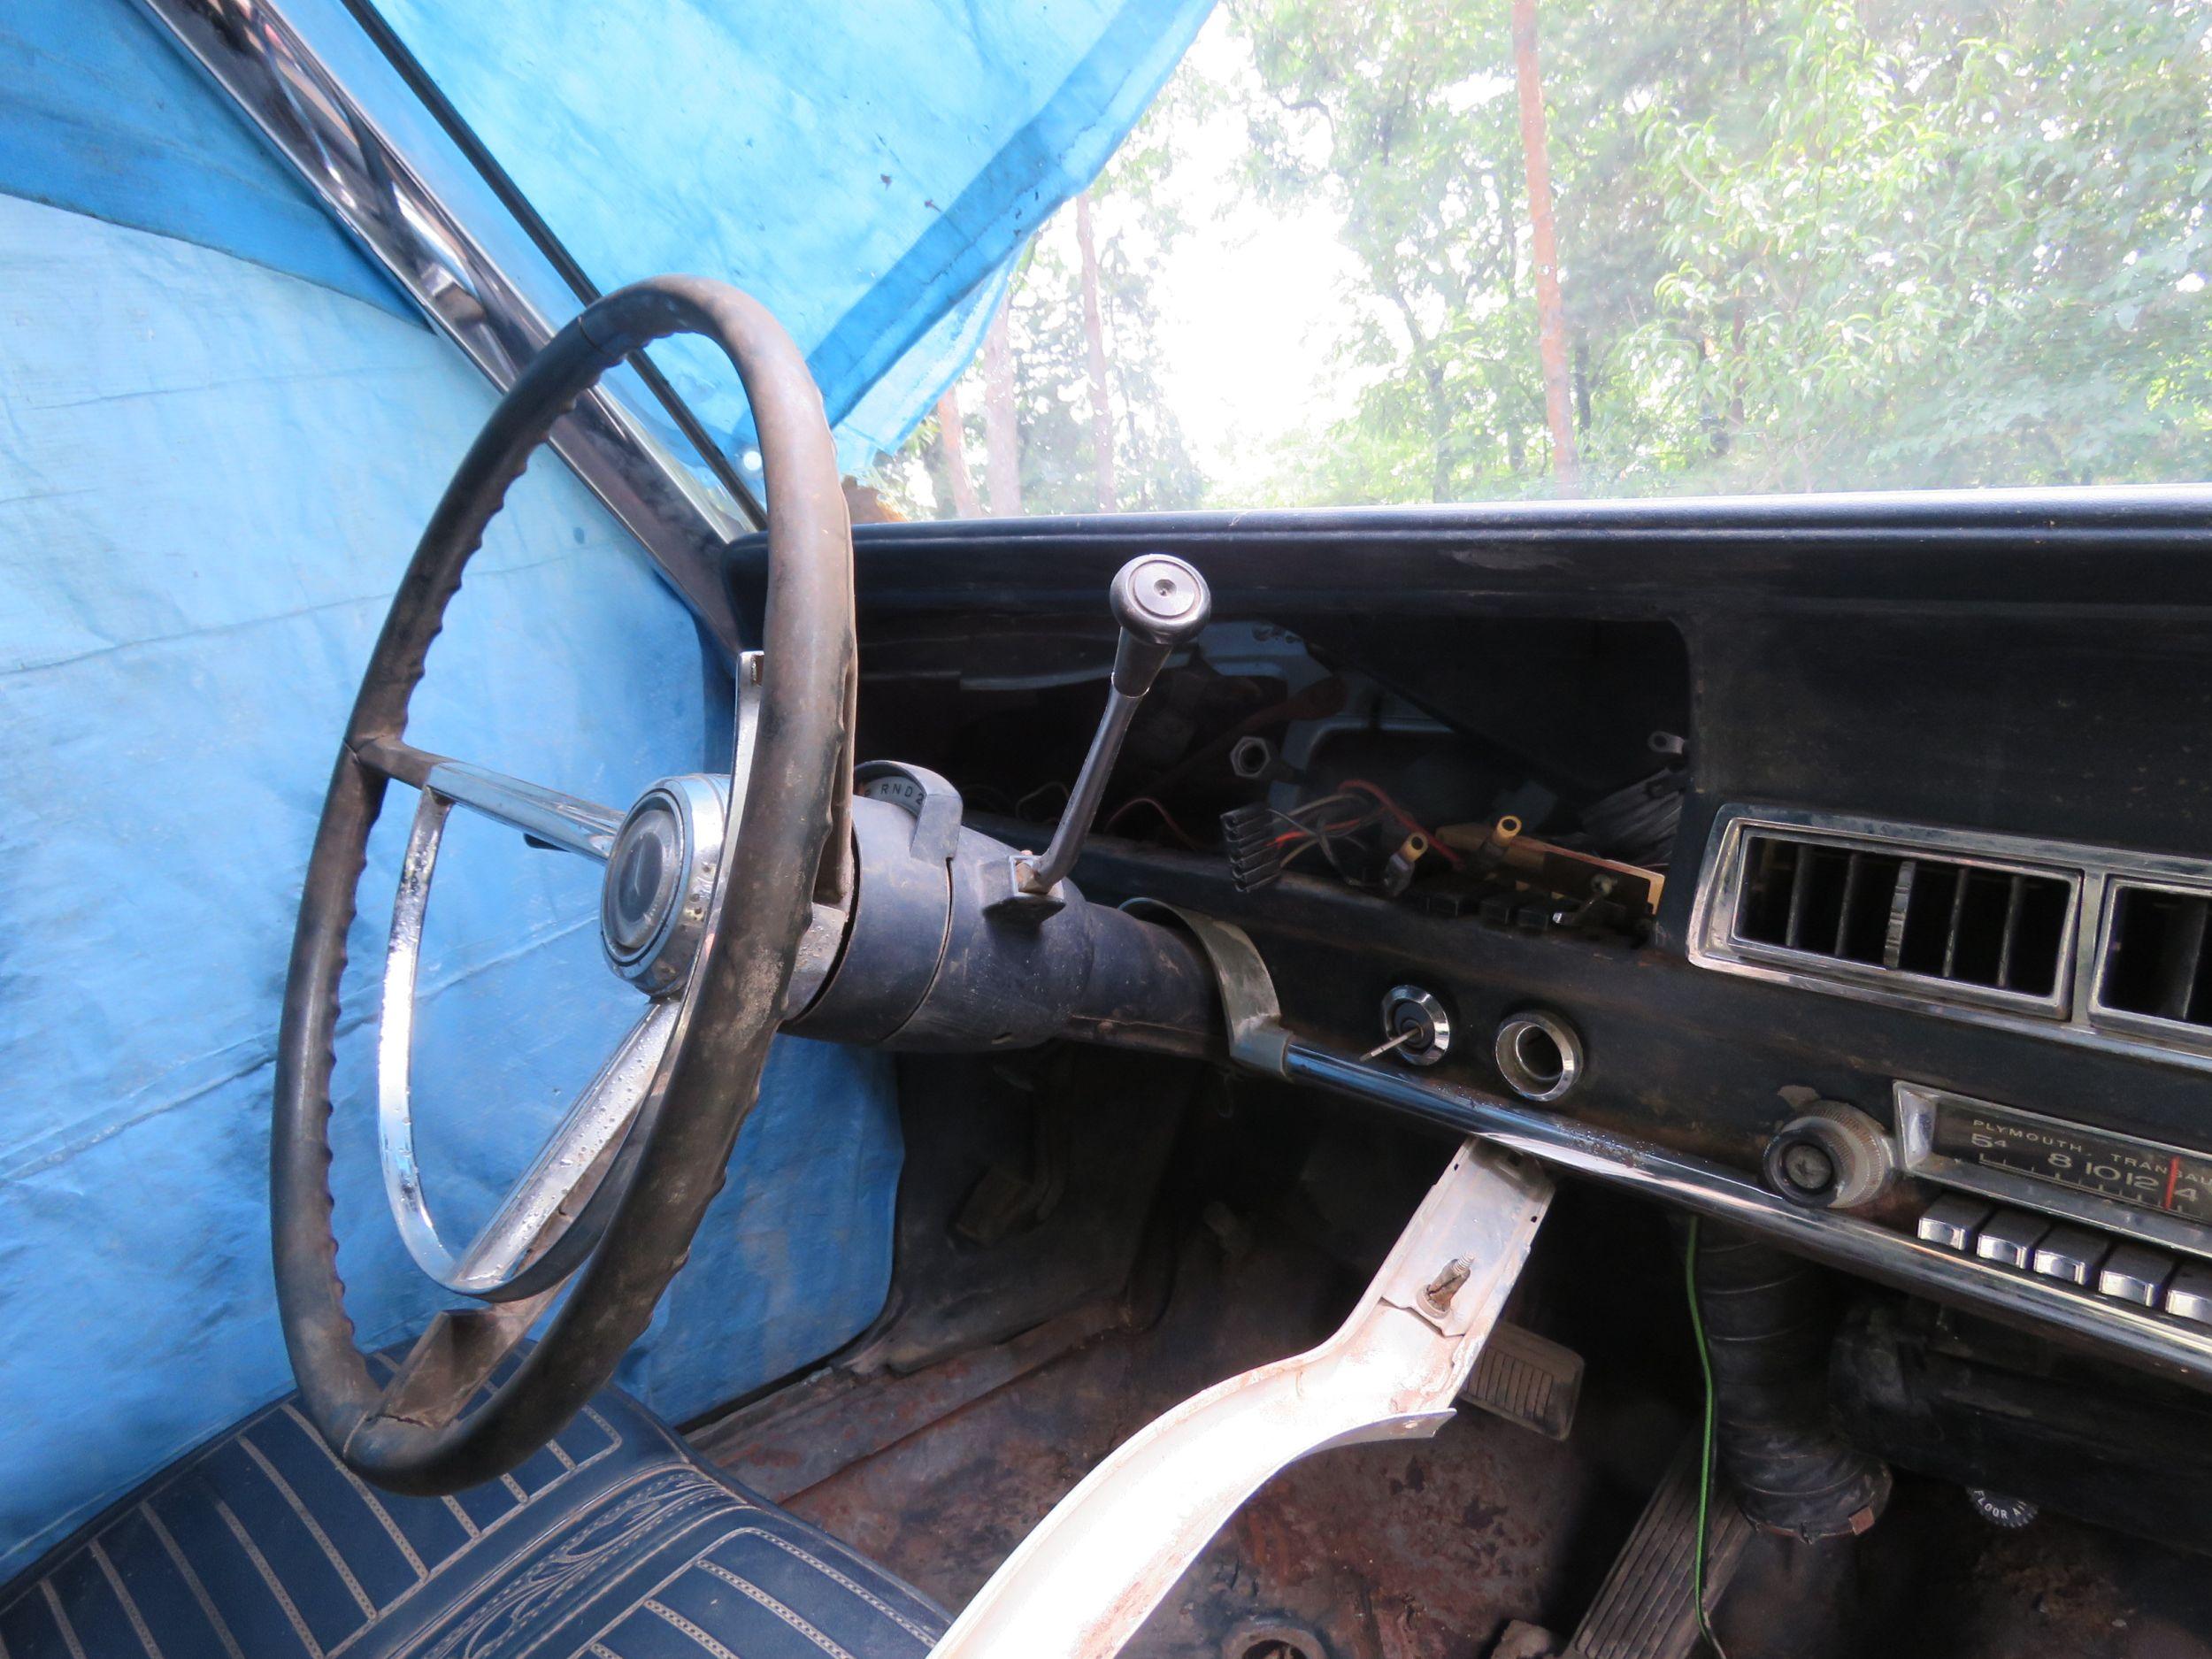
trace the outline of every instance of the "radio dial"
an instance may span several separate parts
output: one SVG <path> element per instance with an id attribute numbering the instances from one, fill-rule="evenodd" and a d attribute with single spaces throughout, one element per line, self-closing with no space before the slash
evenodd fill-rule
<path id="1" fill-rule="evenodd" d="M 1800 1110 L 1769 1142 L 1762 1163 L 1768 1184 L 1783 1196 L 1809 1208 L 1856 1209 L 1872 1202 L 1888 1186 L 1896 1167 L 1891 1142 L 1882 1126 L 1863 1111 L 1845 1102 L 1818 1099 L 1809 1089 L 1785 1089 L 1783 1096 Z"/>

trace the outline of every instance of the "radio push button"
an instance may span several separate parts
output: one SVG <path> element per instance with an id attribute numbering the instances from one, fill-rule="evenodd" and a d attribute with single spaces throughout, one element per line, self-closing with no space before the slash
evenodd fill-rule
<path id="1" fill-rule="evenodd" d="M 2039 1276 L 2085 1287 L 2094 1282 L 2099 1267 L 2111 1248 L 2111 1240 L 2103 1235 L 2080 1228 L 2060 1226 L 2051 1231 L 2033 1250 L 2032 1271 Z"/>
<path id="2" fill-rule="evenodd" d="M 2212 1271 L 2200 1267 L 2182 1268 L 2176 1272 L 2166 1293 L 2164 1308 L 2172 1316 L 2197 1324 L 2212 1325 Z"/>
<path id="3" fill-rule="evenodd" d="M 1992 1207 L 1985 1202 L 1952 1194 L 1940 1198 L 1922 1215 L 1916 1226 L 1918 1239 L 1961 1253 L 1970 1253 L 1980 1229 L 1991 1216 Z"/>
<path id="4" fill-rule="evenodd" d="M 1975 1253 L 1981 1259 L 2016 1268 L 2029 1268 L 2035 1247 L 2052 1228 L 2048 1220 L 2025 1211 L 2003 1210 L 1984 1225 L 1975 1245 Z"/>
<path id="5" fill-rule="evenodd" d="M 2176 1271 L 2176 1263 L 2170 1258 L 2139 1246 L 2124 1244 L 2115 1248 L 2107 1258 L 2097 1279 L 2100 1294 L 2153 1310 L 2158 1306 L 2162 1291 Z"/>

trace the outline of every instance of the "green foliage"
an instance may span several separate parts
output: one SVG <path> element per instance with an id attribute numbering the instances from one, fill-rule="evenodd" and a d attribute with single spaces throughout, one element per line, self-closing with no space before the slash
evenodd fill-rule
<path id="1" fill-rule="evenodd" d="M 1040 238 L 1018 280 L 1011 318 L 1025 512 L 1038 514 L 1094 511 L 1098 505 L 1079 265 L 1071 236 Z M 1148 273 L 1132 264 L 1118 243 L 1109 240 L 1099 250 L 1101 303 L 1108 349 L 1109 403 L 1113 414 L 1118 505 L 1125 511 L 1195 506 L 1203 488 L 1179 426 L 1160 389 L 1158 356 L 1152 332 L 1153 304 Z M 974 452 L 981 454 L 980 386 L 963 401 L 979 413 L 972 426 Z"/>
<path id="2" fill-rule="evenodd" d="M 1203 481 L 1162 384 L 1155 279 L 1189 228 L 1159 189 L 1175 162 L 1171 134 L 1211 89 L 1182 81 L 1156 103 L 1090 191 L 1102 225 L 1096 254 L 1120 511 L 1156 511 L 1196 506 L 1203 498 Z M 1056 218 L 1025 251 L 1011 284 L 1009 318 L 1015 374 L 1023 511 L 1029 515 L 1094 511 L 1099 503 L 1079 262 L 1071 208 Z M 895 457 L 884 457 L 869 480 L 910 517 L 952 517 L 954 495 L 938 446 L 938 419 L 933 412 Z M 984 379 L 980 365 L 972 365 L 956 387 L 970 470 L 980 492 L 985 467 Z M 1109 219 L 1143 226 L 1143 235 L 1102 234 Z"/>
<path id="3" fill-rule="evenodd" d="M 2212 161 L 2212 0 L 1538 0 L 1539 40 L 1582 488 L 1595 495 L 2145 481 L 2212 479 L 2212 295 L 2205 288 Z M 1478 499 L 1548 494 L 1558 488 L 1540 373 L 1526 176 L 1507 0 L 1223 0 L 1251 68 L 1225 79 L 1194 57 L 1097 186 L 1104 291 L 1124 507 Z M 1316 211 L 1334 225 L 1356 273 L 1334 306 L 1329 409 L 1246 462 L 1247 476 L 1202 480 L 1161 386 L 1156 298 L 1181 260 L 1205 257 L 1207 228 L 1182 223 L 1175 182 L 1203 121 L 1226 112 L 1243 132 L 1240 187 L 1275 210 Z M 1056 222 L 1018 280 L 1013 316 L 1028 511 L 1087 510 L 1095 501 L 1074 239 Z M 962 384 L 972 466 L 983 470 L 980 376 Z M 927 425 L 903 464 L 910 479 L 934 463 Z"/>
<path id="4" fill-rule="evenodd" d="M 2212 476 L 2212 302 L 2203 291 L 2206 193 L 2212 182 L 2206 7 L 2180 0 L 1906 5 L 1875 0 L 1680 0 L 1665 7 L 1542 0 L 1540 48 L 1585 487 L 1594 494 L 2113 481 Z M 1275 499 L 1371 501 L 1511 495 L 1551 488 L 1525 219 L 1525 184 L 1505 6 L 1439 0 L 1234 0 L 1267 96 L 1248 111 L 1256 186 L 1333 206 L 1365 280 L 1347 299 L 1339 369 L 1363 387 L 1353 415 L 1278 457 Z"/>

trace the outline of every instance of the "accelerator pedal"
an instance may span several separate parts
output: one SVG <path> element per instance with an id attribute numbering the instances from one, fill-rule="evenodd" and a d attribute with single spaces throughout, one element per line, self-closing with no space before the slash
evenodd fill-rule
<path id="1" fill-rule="evenodd" d="M 1494 1327 L 1459 1396 L 1460 1401 L 1556 1440 L 1568 1439 L 1582 1385 L 1585 1363 L 1579 1354 L 1518 1325 L 1502 1321 Z"/>
<path id="2" fill-rule="evenodd" d="M 1686 1659 L 1699 1641 L 1699 1630 L 1692 1602 L 1693 1556 L 1696 1539 L 1699 1443 L 1694 1436 L 1673 1460 L 1628 1539 L 1568 1648 L 1566 1659 Z M 1731 1495 L 1717 1491 L 1710 1506 L 1704 1582 L 1708 1614 L 1717 1606 L 1740 1562 L 1753 1529 Z"/>

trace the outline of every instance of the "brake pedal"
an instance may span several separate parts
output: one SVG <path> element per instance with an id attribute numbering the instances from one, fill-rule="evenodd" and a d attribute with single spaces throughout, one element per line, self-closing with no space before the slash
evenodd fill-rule
<path id="1" fill-rule="evenodd" d="M 1692 1598 L 1693 1555 L 1697 1542 L 1699 1444 L 1694 1437 L 1674 1459 L 1632 1532 L 1569 1647 L 1566 1659 L 1687 1659 L 1701 1633 Z M 1732 1498 L 1720 1493 L 1710 1509 L 1704 1572 L 1705 1605 L 1709 1616 L 1740 1562 L 1753 1529 Z"/>
<path id="2" fill-rule="evenodd" d="M 1578 1353 L 1520 1326 L 1502 1321 L 1494 1328 L 1459 1395 L 1460 1401 L 1558 1441 L 1568 1439 L 1583 1381 L 1585 1362 Z"/>

